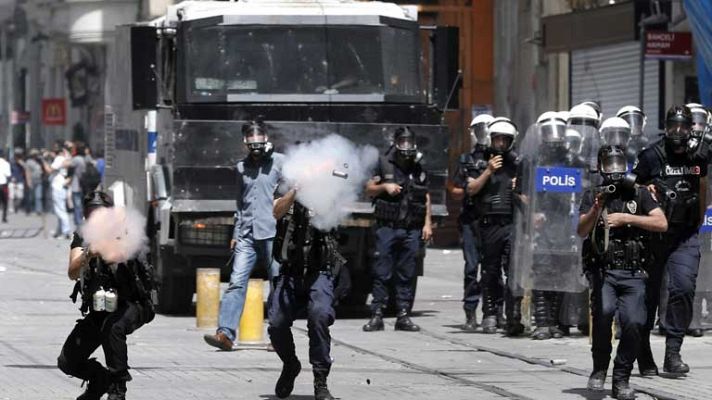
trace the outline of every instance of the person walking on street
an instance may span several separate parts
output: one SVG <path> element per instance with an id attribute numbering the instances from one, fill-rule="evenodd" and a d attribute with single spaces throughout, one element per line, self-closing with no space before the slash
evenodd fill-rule
<path id="1" fill-rule="evenodd" d="M 271 284 L 278 272 L 278 266 L 274 261 L 272 255 L 273 240 L 276 232 L 276 221 L 272 214 L 272 209 L 275 191 L 282 177 L 283 154 L 272 152 L 272 145 L 269 141 L 266 125 L 253 121 L 242 126 L 243 141 L 249 154 L 237 164 L 238 191 L 234 233 L 231 245 L 233 253 L 233 267 L 229 285 L 222 297 L 216 334 L 205 335 L 204 340 L 210 345 L 225 351 L 232 351 L 245 301 L 249 277 L 257 262 L 266 265 Z"/>
<path id="2" fill-rule="evenodd" d="M 67 210 L 67 166 L 69 163 L 69 153 L 67 147 L 61 147 L 54 158 L 50 166 L 45 165 L 46 171 L 50 176 L 50 181 L 52 197 L 53 211 L 58 221 L 56 230 L 53 235 L 54 238 L 64 237 L 70 239 L 70 225 L 69 216 Z"/>
<path id="3" fill-rule="evenodd" d="M 4 158 L 4 154 L 2 149 L 0 149 L 0 207 L 2 207 L 2 222 L 7 224 L 7 213 L 9 197 L 8 194 L 8 185 L 12 174 L 11 167 L 10 163 Z"/>
<path id="4" fill-rule="evenodd" d="M 71 192 L 71 201 L 73 205 L 73 210 L 74 224 L 77 228 L 81 226 L 83 219 L 82 205 L 83 193 L 81 181 L 86 168 L 85 151 L 85 146 L 82 141 L 76 141 L 71 148 L 72 157 L 70 166 L 71 174 L 70 190 Z"/>

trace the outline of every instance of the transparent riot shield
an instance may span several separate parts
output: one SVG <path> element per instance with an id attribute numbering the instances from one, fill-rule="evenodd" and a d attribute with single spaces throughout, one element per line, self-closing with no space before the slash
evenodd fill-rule
<path id="1" fill-rule="evenodd" d="M 708 189 L 707 197 L 708 205 L 702 225 L 699 231 L 700 249 L 701 256 L 696 285 L 695 299 L 693 305 L 693 324 L 702 322 L 702 327 L 707 328 L 712 328 L 712 196 L 712 190 Z M 708 167 L 708 174 L 712 172 L 712 168 Z"/>
<path id="2" fill-rule="evenodd" d="M 519 187 L 522 197 L 522 206 L 516 216 L 515 229 L 515 242 L 512 259 L 510 286 L 514 291 L 535 290 L 577 293 L 585 290 L 585 279 L 582 274 L 581 248 L 582 240 L 575 234 L 579 216 L 578 210 L 583 192 L 589 186 L 598 148 L 599 137 L 596 129 L 582 129 L 576 132 L 581 136 L 571 143 L 545 140 L 540 127 L 535 125 L 529 128 L 527 136 L 530 140 L 525 141 L 521 149 L 522 156 Z"/>

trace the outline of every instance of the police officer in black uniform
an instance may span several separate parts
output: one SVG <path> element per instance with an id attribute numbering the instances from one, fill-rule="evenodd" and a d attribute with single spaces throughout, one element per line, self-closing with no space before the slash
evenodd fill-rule
<path id="1" fill-rule="evenodd" d="M 484 151 L 488 148 L 489 138 L 486 125 L 494 119 L 491 115 L 482 114 L 475 117 L 472 121 L 470 128 L 472 146 L 472 150 L 459 156 L 458 168 L 455 174 L 453 194 L 455 198 L 462 198 L 462 206 L 460 215 L 458 219 L 458 225 L 461 235 L 463 255 L 465 263 L 464 270 L 464 285 L 463 308 L 465 312 L 465 324 L 462 328 L 466 331 L 473 332 L 477 329 L 476 309 L 479 303 L 481 295 L 481 288 L 478 279 L 478 271 L 481 243 L 479 229 L 479 216 L 480 208 L 474 197 L 465 195 L 465 190 L 468 178 L 475 178 L 487 167 L 487 163 L 484 159 Z"/>
<path id="2" fill-rule="evenodd" d="M 337 249 L 338 245 L 333 233 L 319 230 L 310 224 L 310 211 L 296 200 L 296 189 L 292 189 L 283 196 L 277 199 L 274 204 L 274 215 L 278 222 L 273 251 L 274 259 L 281 263 L 280 273 L 270 298 L 268 311 L 269 325 L 268 331 L 273 348 L 283 362 L 283 369 L 276 384 L 275 393 L 278 398 L 286 398 L 291 394 L 295 380 L 301 369 L 301 365 L 296 355 L 291 326 L 301 311 L 306 310 L 309 344 L 309 356 L 314 376 L 315 400 L 334 400 L 327 387 L 327 380 L 332 362 L 330 354 L 331 340 L 329 328 L 335 320 L 334 301 L 334 277 L 345 262 Z"/>
<path id="3" fill-rule="evenodd" d="M 668 221 L 669 229 L 662 237 L 660 243 L 653 247 L 661 249 L 656 256 L 655 266 L 652 270 L 648 290 L 648 319 L 638 359 L 639 367 L 642 375 L 657 375 L 658 371 L 650 348 L 649 333 L 653 326 L 658 305 L 661 281 L 665 270 L 669 296 L 666 315 L 661 315 L 666 331 L 666 347 L 663 371 L 670 374 L 686 374 L 690 367 L 681 360 L 680 351 L 685 334 L 692 317 L 695 286 L 700 260 L 700 244 L 697 232 L 705 212 L 707 185 L 707 160 L 689 154 L 687 150 L 692 126 L 691 110 L 685 106 L 674 106 L 666 113 L 665 138 L 641 152 L 633 172 L 637 177 L 638 183 L 647 185 L 661 203 Z"/>
<path id="4" fill-rule="evenodd" d="M 153 304 L 155 297 L 152 270 L 148 264 L 135 259 L 122 263 L 111 265 L 92 252 L 79 233 L 75 232 L 71 245 L 70 262 L 68 269 L 69 279 L 79 280 L 72 295 L 74 301 L 81 292 L 81 310 L 84 318 L 79 320 L 65 342 L 58 358 L 58 368 L 65 373 L 88 382 L 86 390 L 77 400 L 98 400 L 108 391 L 108 400 L 124 400 L 126 392 L 126 382 L 130 381 L 126 340 L 128 335 L 152 320 L 155 315 Z M 97 191 L 88 194 L 84 199 L 84 215 L 87 219 L 92 212 L 101 207 L 113 207 L 113 201 L 108 194 Z M 107 367 L 102 366 L 95 358 L 88 358 L 101 345 L 105 355 Z M 108 292 L 113 292 L 116 308 L 111 307 Z"/>
<path id="5" fill-rule="evenodd" d="M 394 146 L 386 156 L 381 157 L 373 178 L 367 184 L 365 193 L 374 198 L 376 223 L 375 242 L 377 257 L 373 267 L 372 316 L 368 323 L 362 327 L 365 332 L 384 330 L 383 311 L 388 303 L 389 291 L 389 284 L 392 280 L 395 286 L 397 314 L 395 330 L 417 331 L 421 328 L 410 320 L 409 315 L 414 298 L 413 282 L 416 276 L 416 257 L 421 245 L 421 240 L 428 241 L 432 237 L 430 202 L 427 174 L 420 162 L 422 156 L 417 150 L 415 134 L 407 127 L 399 127 L 394 134 Z"/>
<path id="6" fill-rule="evenodd" d="M 490 144 L 480 159 L 487 162 L 487 167 L 476 176 L 467 178 L 466 194 L 473 197 L 481 206 L 480 230 L 483 250 L 481 282 L 483 298 L 483 318 L 482 327 L 484 333 L 495 333 L 497 328 L 497 306 L 504 300 L 507 317 L 507 335 L 515 336 L 523 333 L 524 327 L 521 323 L 521 298 L 513 296 L 507 285 L 501 285 L 502 269 L 508 276 L 515 201 L 517 197 L 514 191 L 518 165 L 517 158 L 512 149 L 517 133 L 517 128 L 509 119 L 500 117 L 487 124 L 490 137 Z"/>
<path id="7" fill-rule="evenodd" d="M 584 264 L 591 291 L 591 309 L 593 325 L 592 342 L 593 371 L 587 384 L 590 390 L 603 390 L 612 349 L 611 340 L 611 325 L 617 310 L 619 321 L 619 329 L 622 333 L 614 362 L 613 377 L 613 396 L 619 399 L 635 399 L 635 392 L 629 387 L 629 379 L 647 317 L 645 301 L 649 246 L 649 237 L 646 231 L 663 232 L 668 229 L 664 214 L 646 187 L 634 186 L 635 177 L 626 176 L 627 164 L 626 153 L 622 147 L 606 145 L 599 150 L 598 157 L 599 170 L 603 178 L 602 190 L 587 190 L 582 198 L 577 233 L 586 239 L 584 246 Z"/>

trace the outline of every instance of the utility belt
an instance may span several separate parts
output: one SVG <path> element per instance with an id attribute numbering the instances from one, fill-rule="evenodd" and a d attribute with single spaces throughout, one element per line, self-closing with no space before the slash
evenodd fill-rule
<path id="1" fill-rule="evenodd" d="M 293 256 L 282 262 L 281 271 L 286 274 L 295 276 L 302 275 L 306 275 L 311 272 L 328 273 L 336 277 L 347 261 L 338 250 L 338 244 L 335 238 L 331 236 L 326 236 L 309 245 L 303 246 L 301 254 L 291 253 Z"/>
<path id="2" fill-rule="evenodd" d="M 643 269 L 648 265 L 647 261 L 649 256 L 644 255 L 645 248 L 639 240 L 628 240 L 624 241 L 619 239 L 614 239 L 609 242 L 608 250 L 602 256 L 602 266 L 604 270 L 634 270 Z"/>
<path id="3" fill-rule="evenodd" d="M 483 226 L 490 226 L 501 225 L 499 226 L 509 225 L 513 223 L 513 218 L 511 215 L 501 214 L 490 214 L 482 217 L 481 216 L 480 223 Z"/>
<path id="4" fill-rule="evenodd" d="M 382 227 L 386 227 L 394 229 L 404 229 L 408 230 L 413 229 L 422 229 L 424 223 L 415 223 L 411 221 L 406 220 L 396 221 L 392 221 L 376 220 L 376 225 L 378 228 Z"/>
<path id="5" fill-rule="evenodd" d="M 389 226 L 398 229 L 407 229 L 420 228 L 424 225 L 427 209 L 427 205 L 414 202 L 403 204 L 406 200 L 396 201 L 388 201 L 381 199 L 376 199 L 374 203 L 375 205 L 374 216 L 377 222 L 381 226 Z M 406 208 L 405 213 L 401 213 L 402 208 Z M 401 214 L 405 214 L 404 218 Z"/>

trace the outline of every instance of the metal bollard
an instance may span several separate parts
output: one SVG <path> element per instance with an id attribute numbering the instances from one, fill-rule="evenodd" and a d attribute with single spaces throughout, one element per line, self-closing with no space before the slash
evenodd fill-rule
<path id="1" fill-rule="evenodd" d="M 261 279 L 249 279 L 245 302 L 239 328 L 239 345 L 256 345 L 264 343 L 264 317 L 263 294 L 263 289 L 264 281 Z"/>
<path id="2" fill-rule="evenodd" d="M 198 268 L 196 272 L 196 326 L 199 328 L 213 328 L 217 327 L 220 302 L 220 268 Z"/>

